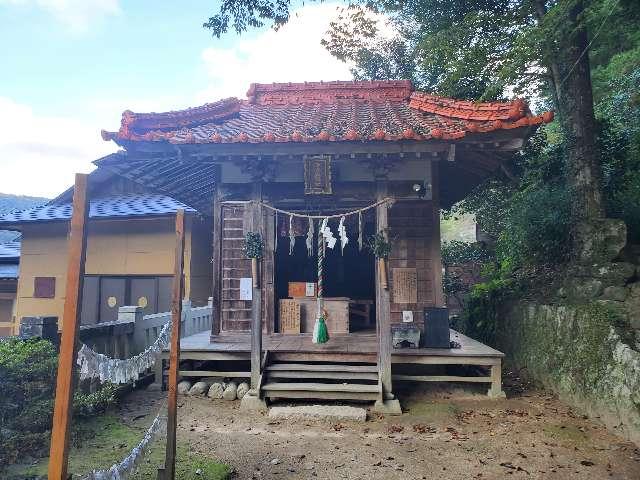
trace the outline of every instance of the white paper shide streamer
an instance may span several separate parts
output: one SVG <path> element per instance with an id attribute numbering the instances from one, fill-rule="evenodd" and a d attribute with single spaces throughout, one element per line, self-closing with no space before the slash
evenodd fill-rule
<path id="1" fill-rule="evenodd" d="M 107 470 L 94 470 L 81 480 L 126 480 L 136 469 L 147 452 L 152 442 L 162 434 L 166 433 L 166 417 L 162 417 L 158 414 L 142 439 L 122 461 L 113 465 Z"/>
<path id="2" fill-rule="evenodd" d="M 320 233 L 324 238 L 326 242 L 328 248 L 333 249 L 338 241 L 333 234 L 328 224 L 328 218 L 325 218 L 322 222 L 320 229 Z"/>
<path id="3" fill-rule="evenodd" d="M 115 384 L 122 384 L 138 380 L 139 376 L 154 365 L 164 348 L 168 346 L 171 332 L 171 322 L 167 322 L 163 327 L 157 339 L 143 352 L 128 359 L 115 359 L 96 352 L 86 345 L 83 344 L 77 355 L 77 362 L 81 379 L 99 378 L 101 382 L 108 381 Z"/>
<path id="4" fill-rule="evenodd" d="M 342 255 L 344 252 L 344 247 L 348 244 L 349 240 L 347 235 L 346 232 L 346 228 L 344 224 L 345 220 L 345 219 L 344 215 L 340 220 L 338 228 L 338 234 L 340 239 L 341 251 Z"/>
<path id="5" fill-rule="evenodd" d="M 293 227 L 293 216 L 289 216 L 289 234 L 290 242 L 289 255 L 292 255 L 294 250 L 295 244 L 295 235 Z"/>
<path id="6" fill-rule="evenodd" d="M 314 230 L 314 226 L 313 219 L 309 218 L 309 225 L 307 234 L 306 239 L 306 245 L 308 254 L 308 258 L 313 256 L 313 252 Z"/>

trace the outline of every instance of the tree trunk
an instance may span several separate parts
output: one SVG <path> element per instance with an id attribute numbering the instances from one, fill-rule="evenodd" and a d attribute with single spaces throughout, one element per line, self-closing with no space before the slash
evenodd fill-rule
<path id="1" fill-rule="evenodd" d="M 557 41 L 556 54 L 549 56 L 548 66 L 553 82 L 552 89 L 557 102 L 560 120 L 565 130 L 567 146 L 567 182 L 573 196 L 572 206 L 574 251 L 578 255 L 583 250 L 582 246 L 588 239 L 582 238 L 580 225 L 596 221 L 604 217 L 601 189 L 601 173 L 599 153 L 596 144 L 596 129 L 590 73 L 587 30 L 580 17 L 584 12 L 584 3 L 579 0 L 567 11 L 566 24 L 559 26 L 565 32 Z M 541 22 L 546 12 L 543 0 L 536 0 L 536 13 Z"/>

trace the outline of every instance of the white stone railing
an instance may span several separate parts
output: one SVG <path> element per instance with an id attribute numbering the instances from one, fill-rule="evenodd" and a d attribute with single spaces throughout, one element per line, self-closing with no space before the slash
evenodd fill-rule
<path id="1" fill-rule="evenodd" d="M 142 315 L 142 308 L 138 307 L 120 307 L 118 318 L 119 321 L 134 321 L 134 343 L 137 349 L 143 350 L 157 339 L 163 326 L 171 320 L 171 312 L 165 312 L 154 314 Z M 192 307 L 190 300 L 184 300 L 182 307 L 181 338 L 205 331 L 210 330 L 212 325 L 212 309 L 211 300 L 207 306 L 197 307 Z"/>

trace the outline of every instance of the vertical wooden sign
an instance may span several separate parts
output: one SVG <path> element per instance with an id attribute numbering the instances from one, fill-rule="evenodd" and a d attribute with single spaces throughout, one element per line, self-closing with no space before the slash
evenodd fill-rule
<path id="1" fill-rule="evenodd" d="M 179 367 L 180 347 L 180 331 L 182 312 L 184 253 L 184 209 L 177 210 L 175 228 L 176 238 L 174 272 L 172 288 L 171 313 L 171 333 L 168 384 L 167 429 L 165 460 L 164 468 L 158 470 L 158 479 L 169 480 L 175 480 L 176 449 L 177 411 L 177 384 Z"/>
<path id="2" fill-rule="evenodd" d="M 73 398 L 76 344 L 81 312 L 83 283 L 86 254 L 86 246 L 88 215 L 87 182 L 87 174 L 76 174 L 74 187 L 72 217 L 70 222 L 68 260 L 65 297 L 63 313 L 62 332 L 57 375 L 55 401 L 48 470 L 48 480 L 67 480 L 69 476 L 67 471 L 68 463 L 69 435 Z"/>

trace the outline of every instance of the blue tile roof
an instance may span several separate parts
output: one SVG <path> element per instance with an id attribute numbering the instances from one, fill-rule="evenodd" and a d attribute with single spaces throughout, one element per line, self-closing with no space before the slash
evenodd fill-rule
<path id="1" fill-rule="evenodd" d="M 19 275 L 19 266 L 17 263 L 11 264 L 0 264 L 0 279 L 17 279 Z"/>
<path id="2" fill-rule="evenodd" d="M 90 200 L 90 218 L 103 218 L 148 216 L 174 214 L 178 209 L 183 209 L 187 212 L 197 212 L 194 209 L 170 197 L 159 194 L 133 194 L 117 195 Z M 11 212 L 0 216 L 0 225 L 8 225 L 24 223 L 67 220 L 71 218 L 72 207 L 70 203 L 63 204 L 50 204 L 25 210 Z"/>
<path id="3" fill-rule="evenodd" d="M 13 259 L 19 259 L 20 255 L 21 243 L 20 241 L 10 241 L 12 242 L 0 243 L 0 261 L 9 261 Z"/>

